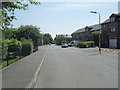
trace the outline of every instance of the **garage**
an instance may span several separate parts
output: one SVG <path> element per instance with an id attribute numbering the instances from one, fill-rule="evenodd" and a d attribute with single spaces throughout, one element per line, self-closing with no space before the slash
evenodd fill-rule
<path id="1" fill-rule="evenodd" d="M 112 48 L 117 48 L 117 39 L 109 39 L 109 47 Z"/>

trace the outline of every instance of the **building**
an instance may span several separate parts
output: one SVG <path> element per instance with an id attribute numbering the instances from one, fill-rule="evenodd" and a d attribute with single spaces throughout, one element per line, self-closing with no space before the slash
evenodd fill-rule
<path id="1" fill-rule="evenodd" d="M 97 31 L 99 31 L 99 24 L 94 24 L 96 25 L 87 26 L 83 28 L 79 29 L 71 34 L 73 39 L 76 40 L 84 41 L 93 40 L 92 32 Z"/>
<path id="2" fill-rule="evenodd" d="M 111 16 L 101 24 L 101 32 L 102 30 L 101 37 L 101 46 L 104 48 L 120 48 L 120 13 L 116 14 L 111 14 Z"/>

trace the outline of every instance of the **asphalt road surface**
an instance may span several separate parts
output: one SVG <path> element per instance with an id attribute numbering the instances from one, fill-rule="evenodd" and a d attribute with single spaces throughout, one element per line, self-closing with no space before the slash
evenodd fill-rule
<path id="1" fill-rule="evenodd" d="M 66 48 L 62 48 L 59 46 L 48 46 L 47 48 L 47 52 L 44 59 L 41 69 L 35 88 L 118 88 L 118 55 L 117 53 L 107 52 L 102 52 L 101 56 L 98 51 L 99 50 L 95 48 L 81 49 L 72 47 Z"/>
<path id="2" fill-rule="evenodd" d="M 102 52 L 101 56 L 98 51 L 98 49 L 94 48 L 89 48 L 83 49 L 71 47 L 67 48 L 62 48 L 59 46 L 52 45 L 50 46 L 45 46 L 39 47 L 39 50 L 31 55 L 19 61 L 13 65 L 2 71 L 2 87 L 5 88 L 24 88 L 30 84 L 33 79 L 38 68 L 40 65 L 40 72 L 37 78 L 37 81 L 34 87 L 35 88 L 118 88 L 118 54 L 114 52 Z"/>

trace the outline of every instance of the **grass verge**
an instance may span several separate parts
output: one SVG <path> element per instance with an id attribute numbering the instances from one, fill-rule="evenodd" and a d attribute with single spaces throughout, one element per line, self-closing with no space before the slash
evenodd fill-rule
<path id="1" fill-rule="evenodd" d="M 10 65 L 16 62 L 21 59 L 21 57 L 20 56 L 17 56 L 16 58 L 12 59 L 9 60 L 9 65 Z M 2 61 L 2 63 L 0 63 L 0 70 L 4 68 L 7 67 L 7 61 L 6 60 L 5 61 Z M 23 58 L 23 57 L 22 58 Z"/>

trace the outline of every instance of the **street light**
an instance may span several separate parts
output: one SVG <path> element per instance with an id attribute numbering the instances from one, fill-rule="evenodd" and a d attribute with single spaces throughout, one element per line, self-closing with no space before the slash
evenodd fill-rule
<path id="1" fill-rule="evenodd" d="M 101 33 L 100 20 L 100 13 L 95 11 L 90 11 L 90 13 L 98 14 L 99 16 L 99 51 L 101 55 Z"/>

